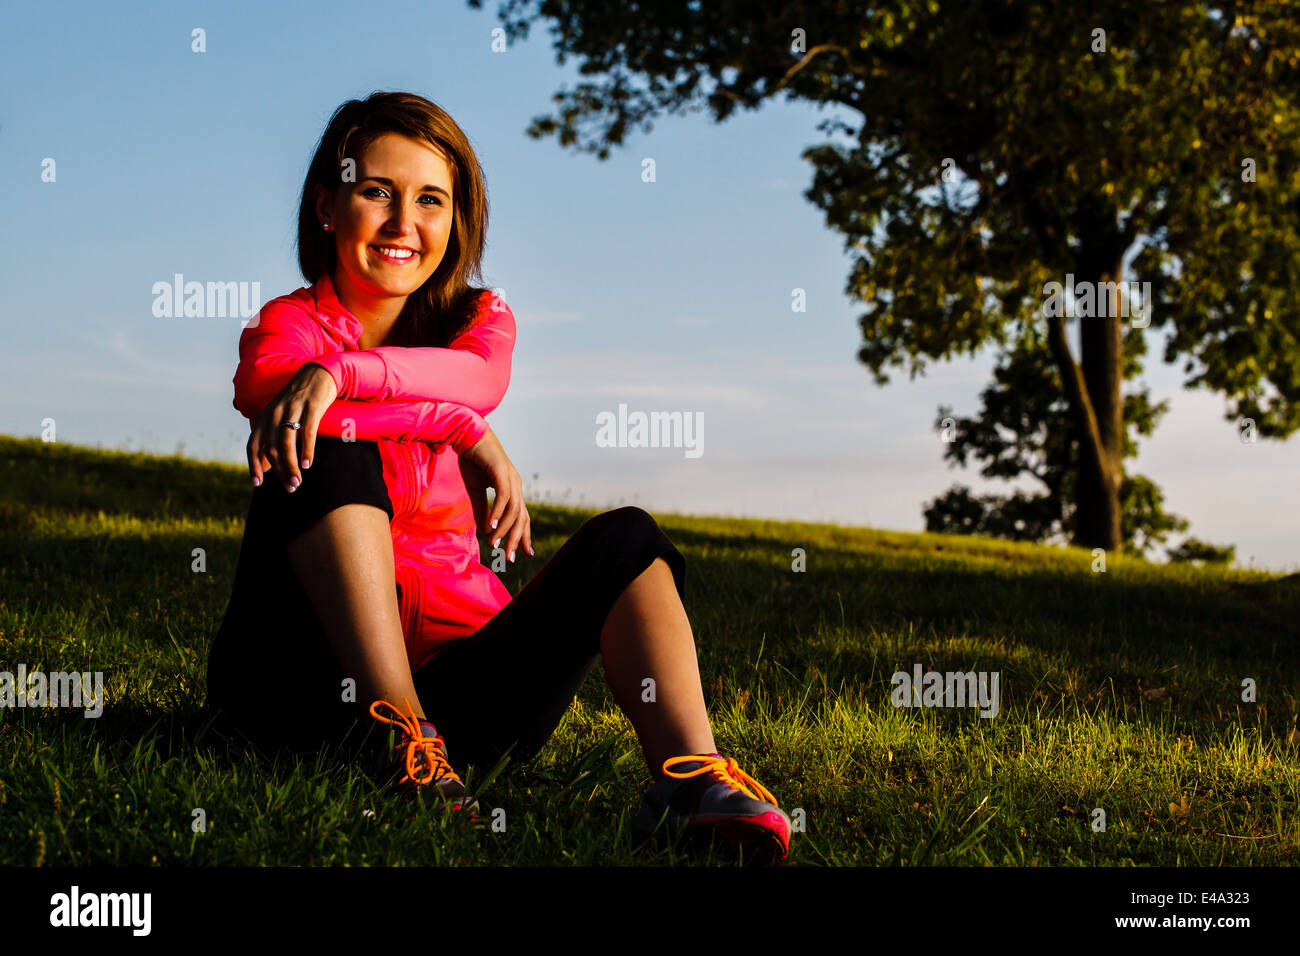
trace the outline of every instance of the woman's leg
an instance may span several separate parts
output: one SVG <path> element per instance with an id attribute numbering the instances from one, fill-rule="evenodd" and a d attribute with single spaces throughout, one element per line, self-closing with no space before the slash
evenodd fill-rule
<path id="1" fill-rule="evenodd" d="M 366 702 L 384 699 L 406 711 L 405 700 L 419 719 L 425 716 L 412 680 L 396 594 L 393 546 L 387 514 L 372 505 L 348 504 L 329 512 L 290 542 L 287 549 L 295 571 L 311 601 L 343 671 L 355 679 L 358 698 Z"/>
<path id="2" fill-rule="evenodd" d="M 685 559 L 646 511 L 631 505 L 589 518 L 559 549 L 512 600 L 474 634 L 449 643 L 413 677 L 430 717 L 447 743 L 449 759 L 458 767 L 470 764 L 489 766 L 512 745 L 516 759 L 533 755 L 547 742 L 597 658 L 603 656 L 612 692 L 639 735 L 652 775 L 662 777 L 663 756 L 713 752 L 691 632 L 682 604 L 685 582 Z M 642 700 L 645 678 L 654 679 L 654 702 Z"/>
<path id="3" fill-rule="evenodd" d="M 356 654 L 374 663 L 374 651 L 360 651 L 347 658 L 348 635 L 366 634 L 365 640 L 391 640 L 387 602 L 397 602 L 391 569 L 384 583 L 383 557 L 392 565 L 392 545 L 384 518 L 393 516 L 377 445 L 318 436 L 314 464 L 303 473 L 303 485 L 290 494 L 276 481 L 266 481 L 254 491 L 242 540 L 231 599 L 210 651 L 208 671 L 208 704 L 242 732 L 267 747 L 308 746 L 338 736 L 358 720 L 369 726 L 363 677 L 377 669 L 383 684 L 383 668 L 356 667 Z M 350 700 L 344 692 L 344 676 L 358 680 L 357 695 Z M 325 543 L 341 544 L 333 563 Z M 336 591 L 323 595 L 322 575 Z M 379 570 L 362 570 L 377 559 Z M 383 527 L 383 548 L 375 532 Z M 346 674 L 339 658 L 348 660 Z"/>
<path id="4" fill-rule="evenodd" d="M 692 630 L 668 564 L 661 556 L 634 580 L 618 598 L 605 621 L 601 634 L 601 651 L 606 678 L 616 701 L 634 726 L 648 764 L 656 778 L 661 777 L 663 761 L 677 755 L 713 753 L 716 749 L 706 710 Z"/>

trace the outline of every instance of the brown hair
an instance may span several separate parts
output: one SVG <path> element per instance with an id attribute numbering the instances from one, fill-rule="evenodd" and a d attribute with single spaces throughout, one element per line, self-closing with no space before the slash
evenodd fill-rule
<path id="1" fill-rule="evenodd" d="M 448 245 L 442 261 L 427 281 L 408 298 L 387 342 L 395 345 L 444 347 L 471 324 L 480 294 L 488 290 L 470 283 L 471 277 L 482 282 L 481 267 L 489 217 L 483 172 L 464 132 L 442 108 L 413 92 L 375 92 L 364 100 L 350 100 L 336 109 L 319 141 L 307 173 L 300 200 L 297 243 L 300 272 L 311 285 L 327 273 L 332 275 L 338 263 L 334 234 L 322 229 L 315 213 L 314 187 L 318 183 L 335 195 L 342 185 L 341 170 L 346 157 L 359 160 L 369 146 L 384 133 L 392 132 L 429 143 L 443 153 L 452 169 L 453 219 Z"/>

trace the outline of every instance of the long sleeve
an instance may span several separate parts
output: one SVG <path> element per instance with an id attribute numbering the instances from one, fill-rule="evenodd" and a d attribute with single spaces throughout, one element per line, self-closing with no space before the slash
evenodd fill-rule
<path id="1" fill-rule="evenodd" d="M 314 319 L 300 308 L 282 301 L 273 301 L 264 305 L 255 320 L 243 329 L 239 342 L 240 361 L 234 376 L 234 408 L 251 421 L 281 391 L 302 365 L 314 359 L 321 345 L 313 331 Z"/>
<path id="2" fill-rule="evenodd" d="M 483 293 L 470 328 L 453 340 L 447 348 L 382 346 L 370 349 L 334 352 L 312 359 L 333 375 L 340 398 L 367 401 L 407 401 L 454 402 L 465 405 L 480 415 L 487 415 L 499 405 L 509 385 L 512 353 L 516 337 L 516 323 L 510 308 L 494 293 Z"/>
<path id="3" fill-rule="evenodd" d="M 291 304 L 276 302 L 264 307 L 256 323 L 246 327 L 240 337 L 240 361 L 234 377 L 234 406 L 251 422 L 304 365 L 326 356 L 316 354 L 321 345 L 313 333 L 311 316 Z M 317 433 L 332 437 L 349 436 L 361 440 L 425 441 L 434 444 L 449 443 L 460 454 L 477 442 L 489 429 L 488 423 L 475 410 L 454 402 L 410 401 L 373 402 L 336 399 L 322 416 Z"/>
<path id="4" fill-rule="evenodd" d="M 488 422 L 467 406 L 449 402 L 365 402 L 350 400 L 335 400 L 324 414 L 318 426 L 318 435 L 330 437 L 350 437 L 360 440 L 387 439 L 401 441 L 422 441 L 435 445 L 450 444 L 457 454 L 462 454 L 480 440 L 489 429 Z"/>

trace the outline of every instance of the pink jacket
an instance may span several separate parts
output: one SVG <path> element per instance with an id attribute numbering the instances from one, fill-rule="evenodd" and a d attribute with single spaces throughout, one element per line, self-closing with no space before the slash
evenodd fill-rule
<path id="1" fill-rule="evenodd" d="M 458 456 L 482 438 L 489 428 L 483 417 L 496 408 L 507 390 L 516 331 L 513 313 L 497 296 L 484 292 L 472 325 L 446 348 L 375 347 L 364 351 L 357 346 L 364 327 L 340 303 L 328 274 L 313 285 L 269 301 L 241 334 L 233 404 L 251 423 L 305 363 L 314 361 L 331 373 L 339 394 L 320 421 L 318 435 L 376 441 L 383 462 L 383 476 L 396 514 L 391 523 L 396 576 L 406 646 L 412 670 L 419 669 L 449 642 L 473 633 L 511 599 L 510 593 L 493 572 L 481 564 L 472 506 L 458 466 Z"/>

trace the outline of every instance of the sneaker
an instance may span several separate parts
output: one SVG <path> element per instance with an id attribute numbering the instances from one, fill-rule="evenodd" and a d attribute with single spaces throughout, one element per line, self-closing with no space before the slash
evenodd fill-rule
<path id="1" fill-rule="evenodd" d="M 416 718 L 409 702 L 405 701 L 408 711 L 405 715 L 386 700 L 376 700 L 370 707 L 370 715 L 379 721 L 400 727 L 400 741 L 394 749 L 405 749 L 405 774 L 398 783 L 410 781 L 417 785 L 431 784 L 451 809 L 465 809 L 476 819 L 479 806 L 447 760 L 447 752 L 443 738 L 437 735 L 433 724 Z M 381 708 L 386 708 L 397 716 L 395 720 L 379 712 Z"/>
<path id="2" fill-rule="evenodd" d="M 736 760 L 715 754 L 696 754 L 671 758 L 662 765 L 667 777 L 651 786 L 633 823 L 633 831 L 643 839 L 657 839 L 662 836 L 674 837 L 680 832 L 689 837 L 711 837 L 715 835 L 770 862 L 782 862 L 788 853 L 791 821 L 772 794 L 740 768 Z"/>

